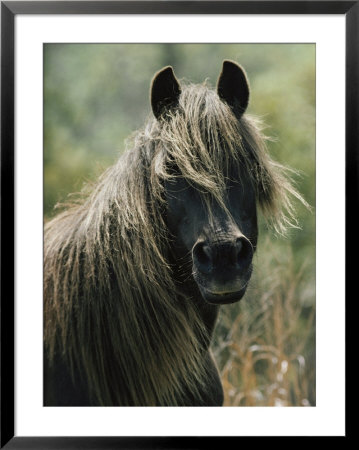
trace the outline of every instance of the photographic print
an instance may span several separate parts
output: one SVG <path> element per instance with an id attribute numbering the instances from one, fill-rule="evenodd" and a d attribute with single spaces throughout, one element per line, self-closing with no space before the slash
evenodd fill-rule
<path id="1" fill-rule="evenodd" d="M 315 406 L 315 130 L 316 44 L 50 44 L 44 46 L 44 406 Z"/>

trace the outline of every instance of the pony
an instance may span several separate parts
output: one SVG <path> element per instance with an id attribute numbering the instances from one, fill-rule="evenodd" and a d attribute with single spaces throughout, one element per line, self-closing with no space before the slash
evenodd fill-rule
<path id="1" fill-rule="evenodd" d="M 150 91 L 152 114 L 142 129 L 133 134 L 130 145 L 113 166 L 106 170 L 89 193 L 67 207 L 44 226 L 44 405 L 49 406 L 222 406 L 223 392 L 219 372 L 210 349 L 211 340 L 220 306 L 238 301 L 244 296 L 251 276 L 258 235 L 257 205 L 277 231 L 284 233 L 287 227 L 296 225 L 293 197 L 305 202 L 293 186 L 288 170 L 270 158 L 260 122 L 246 113 L 250 92 L 246 72 L 236 62 L 225 60 L 215 90 L 206 83 L 198 85 L 178 81 L 171 66 L 166 67 L 154 75 Z"/>

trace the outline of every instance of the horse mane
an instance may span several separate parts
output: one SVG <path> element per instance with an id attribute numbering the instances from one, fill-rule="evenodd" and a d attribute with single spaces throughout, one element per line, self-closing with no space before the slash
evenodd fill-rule
<path id="1" fill-rule="evenodd" d="M 184 403 L 189 392 L 199 396 L 198 387 L 205 384 L 206 376 L 203 355 L 209 340 L 197 303 L 183 293 L 175 281 L 170 257 L 171 237 L 166 228 L 164 194 L 164 181 L 176 176 L 175 165 L 183 177 L 200 191 L 205 199 L 209 197 L 224 205 L 225 186 L 230 167 L 235 164 L 247 174 L 256 191 L 258 202 L 268 219 L 280 233 L 290 226 L 296 226 L 292 201 L 293 196 L 304 202 L 292 185 L 286 169 L 271 159 L 266 149 L 265 138 L 256 120 L 245 115 L 238 121 L 230 108 L 206 85 L 191 85 L 183 86 L 178 107 L 159 120 L 149 119 L 144 128 L 134 134 L 126 151 L 113 166 L 106 170 L 90 193 L 82 200 L 68 207 L 45 226 L 44 251 L 44 333 L 45 347 L 51 361 L 56 355 L 65 358 L 72 369 L 84 374 L 95 403 L 102 405 L 181 405 L 178 394 L 182 394 Z"/>

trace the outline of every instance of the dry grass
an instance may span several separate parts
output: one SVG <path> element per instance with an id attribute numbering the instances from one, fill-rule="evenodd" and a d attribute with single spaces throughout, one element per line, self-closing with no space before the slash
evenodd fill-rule
<path id="1" fill-rule="evenodd" d="M 222 309 L 216 332 L 213 350 L 220 369 L 225 393 L 225 406 L 315 406 L 315 285 L 304 266 L 301 270 L 296 270 L 289 248 L 279 250 L 276 256 L 265 251 L 266 244 L 261 254 L 257 258 L 261 265 L 255 269 L 255 277 L 250 290 L 240 303 Z"/>

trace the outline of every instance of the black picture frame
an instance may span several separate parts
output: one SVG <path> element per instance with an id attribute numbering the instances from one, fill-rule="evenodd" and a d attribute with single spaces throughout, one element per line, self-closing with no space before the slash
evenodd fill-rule
<path id="1" fill-rule="evenodd" d="M 14 420 L 15 416 L 14 397 L 14 229 L 15 222 L 14 210 L 14 51 L 15 16 L 21 14 L 334 14 L 345 15 L 346 25 L 346 299 L 352 290 L 354 276 L 355 264 L 351 264 L 354 249 L 356 222 L 349 219 L 349 205 L 358 205 L 359 93 L 359 1 L 162 1 L 25 1 L 3 1 L 1 5 L 1 191 L 1 364 L 1 438 L 0 447 L 8 449 L 65 449 L 85 448 L 98 449 L 127 448 L 200 448 L 219 445 L 231 445 L 239 438 L 211 437 L 28 437 L 14 435 Z M 346 343 L 350 340 L 346 312 Z M 350 435 L 349 423 L 346 422 L 346 438 Z"/>

